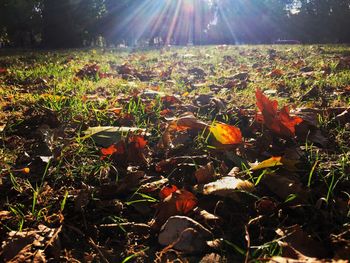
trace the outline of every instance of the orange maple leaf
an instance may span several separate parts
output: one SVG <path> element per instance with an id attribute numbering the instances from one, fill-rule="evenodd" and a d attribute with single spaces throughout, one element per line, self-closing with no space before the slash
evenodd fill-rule
<path id="1" fill-rule="evenodd" d="M 269 98 L 264 95 L 260 89 L 257 89 L 256 92 L 257 106 L 261 112 L 261 115 L 257 115 L 256 120 L 263 123 L 266 127 L 278 135 L 285 138 L 294 137 L 295 135 L 295 126 L 302 122 L 303 120 L 302 118 L 295 116 L 290 116 L 288 107 L 284 106 L 279 112 L 278 109 L 278 102 L 275 100 L 271 101 Z"/>

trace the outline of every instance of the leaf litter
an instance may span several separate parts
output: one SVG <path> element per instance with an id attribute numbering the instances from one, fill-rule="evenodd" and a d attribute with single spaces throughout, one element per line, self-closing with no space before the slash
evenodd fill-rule
<path id="1" fill-rule="evenodd" d="M 138 262 L 166 261 L 178 259 L 184 261 L 251 262 L 260 260 L 271 262 L 348 262 L 349 250 L 349 148 L 349 105 L 345 103 L 348 84 L 319 88 L 315 79 L 321 73 L 331 84 L 336 74 L 349 74 L 348 57 L 317 55 L 324 62 L 337 65 L 330 69 L 316 63 L 308 64 L 314 53 L 303 59 L 295 59 L 293 54 L 299 49 L 272 49 L 240 47 L 218 47 L 183 50 L 162 51 L 162 57 L 149 52 L 120 53 L 118 62 L 108 55 L 109 61 L 93 61 L 61 54 L 54 58 L 47 54 L 45 58 L 71 61 L 51 76 L 23 79 L 16 71 L 16 60 L 6 68 L 0 68 L 1 91 L 5 94 L 11 88 L 18 90 L 16 97 L 5 103 L 0 99 L 1 115 L 0 225 L 1 245 L 0 259 L 7 262 L 43 262 L 72 261 L 121 262 L 131 258 Z M 51 90 L 57 80 L 63 81 L 61 73 L 74 87 L 70 90 Z M 195 62 L 205 57 L 209 60 L 214 56 L 222 56 L 222 63 Z M 299 91 L 294 93 L 295 84 L 288 77 L 299 78 Z M 83 92 L 79 91 L 81 85 L 94 88 Z M 38 97 L 29 97 L 28 90 L 34 90 Z M 284 103 L 289 95 L 292 105 Z"/>

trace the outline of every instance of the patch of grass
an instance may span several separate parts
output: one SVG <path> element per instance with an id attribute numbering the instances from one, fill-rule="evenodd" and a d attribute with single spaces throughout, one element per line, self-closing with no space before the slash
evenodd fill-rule
<path id="1" fill-rule="evenodd" d="M 200 205 L 223 218 L 225 224 L 212 226 L 215 238 L 224 239 L 224 248 L 218 249 L 223 257 L 245 259 L 249 253 L 249 260 L 255 261 L 281 255 L 282 248 L 275 236 L 275 229 L 298 223 L 320 240 L 343 231 L 349 212 L 345 207 L 350 195 L 346 187 L 349 183 L 350 134 L 348 125 L 334 119 L 334 115 L 320 114 L 316 116 L 317 128 L 330 143 L 326 147 L 312 142 L 311 134 L 303 141 L 280 139 L 254 123 L 256 106 L 255 91 L 258 87 L 267 92 L 269 97 L 278 101 L 279 105 L 291 104 L 292 108 L 312 108 L 319 111 L 336 108 L 347 109 L 350 105 L 348 89 L 350 81 L 350 65 L 340 65 L 339 57 L 350 54 L 350 47 L 341 45 L 287 46 L 244 46 L 172 47 L 168 49 L 135 50 L 97 49 L 50 51 L 41 51 L 26 53 L 16 52 L 0 57 L 0 63 L 8 65 L 8 73 L 0 75 L 0 127 L 5 127 L 0 136 L 0 199 L 4 205 L 0 209 L 10 211 L 12 218 L 0 222 L 4 227 L 1 233 L 5 237 L 10 230 L 22 231 L 26 228 L 36 228 L 39 223 L 54 227 L 63 223 L 74 232 L 95 235 L 101 248 L 118 257 L 124 255 L 122 262 L 155 258 L 156 251 L 164 252 L 157 242 L 153 232 L 148 233 L 145 221 L 157 216 L 160 190 L 163 184 L 141 191 L 140 185 L 166 179 L 191 192 L 197 182 L 194 173 L 203 163 L 194 156 L 204 155 L 215 164 L 215 179 L 226 175 L 233 167 L 239 166 L 240 171 L 238 175 L 254 183 L 256 192 L 236 191 L 252 201 L 232 199 L 215 196 L 210 200 L 205 195 L 197 194 Z M 244 142 L 243 146 L 230 149 L 231 159 L 209 143 L 210 134 L 203 131 L 196 134 L 184 130 L 173 148 L 162 148 L 159 144 L 170 121 L 189 111 L 208 124 L 219 121 L 242 127 Z M 308 194 L 303 203 L 294 204 L 300 202 L 298 192 L 281 197 L 265 184 L 264 177 L 272 171 L 264 170 L 253 174 L 248 164 L 275 155 L 282 155 L 293 147 L 301 149 L 303 154 L 298 163 L 301 167 L 292 171 L 279 169 L 273 171 L 282 177 L 287 173 L 297 179 Z M 145 128 L 149 135 L 142 155 L 128 143 L 116 154 L 101 159 L 101 147 L 91 139 L 83 138 L 83 131 L 92 126 L 127 126 Z M 244 242 L 244 234 L 233 219 L 242 224 L 257 220 L 248 252 Z M 260 215 L 255 202 L 266 196 L 275 202 L 279 210 Z M 177 163 L 170 162 L 164 171 L 157 171 L 157 163 L 178 156 L 188 156 Z M 76 250 L 76 245 L 65 232 L 62 249 L 71 253 Z M 115 234 L 99 228 L 100 222 L 121 224 Z M 76 74 L 87 65 L 98 65 L 97 72 Z M 177 98 L 180 103 L 162 101 L 163 93 Z M 142 234 L 128 228 L 136 225 L 147 232 Z M 141 172 L 145 175 L 135 183 L 134 171 Z M 22 174 L 20 168 L 31 167 L 30 174 Z M 123 208 L 113 206 L 114 200 L 125 204 Z M 248 73 L 243 79 L 235 79 L 238 73 Z M 283 70 L 280 75 L 269 74 L 276 69 Z M 221 102 L 225 107 L 221 108 L 216 104 Z M 225 211 L 220 210 L 225 203 Z"/>

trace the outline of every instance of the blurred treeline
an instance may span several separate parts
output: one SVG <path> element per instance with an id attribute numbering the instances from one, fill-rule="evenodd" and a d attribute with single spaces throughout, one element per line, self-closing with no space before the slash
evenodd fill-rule
<path id="1" fill-rule="evenodd" d="M 271 43 L 279 39 L 297 40 L 303 43 L 350 43 L 350 0 L 0 0 L 0 44 L 4 46 L 23 47 L 37 47 L 60 48 L 68 47 L 125 45 L 129 46 L 140 45 L 161 45 L 168 44 L 183 45 L 191 43 L 196 45 L 213 44 L 262 43 Z"/>

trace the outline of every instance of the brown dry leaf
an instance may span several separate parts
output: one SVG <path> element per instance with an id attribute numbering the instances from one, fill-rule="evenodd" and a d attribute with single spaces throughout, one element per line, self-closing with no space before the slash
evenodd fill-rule
<path id="1" fill-rule="evenodd" d="M 267 197 L 262 197 L 262 198 L 255 202 L 255 208 L 258 214 L 263 214 L 265 215 L 273 213 L 276 209 L 277 208 L 277 204 L 276 201 L 271 198 Z"/>
<path id="2" fill-rule="evenodd" d="M 296 126 L 296 134 L 299 141 L 304 141 L 308 140 L 322 147 L 327 147 L 329 141 L 327 137 L 323 135 L 321 131 L 318 127 L 319 125 L 318 121 L 319 119 L 319 115 L 324 116 L 331 114 L 334 114 L 327 110 L 325 111 L 317 109 L 311 109 L 299 108 L 296 112 L 298 116 L 302 116 L 303 122 Z"/>
<path id="3" fill-rule="evenodd" d="M 214 253 L 210 253 L 212 254 L 206 254 L 200 261 L 200 263 L 210 263 L 215 262 L 222 263 L 227 262 L 226 258 L 225 257 L 220 255 L 221 254 Z"/>
<path id="4" fill-rule="evenodd" d="M 119 74 L 124 74 L 131 75 L 135 74 L 135 70 L 130 64 L 126 63 L 123 64 L 117 67 L 117 70 Z"/>
<path id="5" fill-rule="evenodd" d="M 133 167 L 129 167 L 129 170 L 127 175 L 119 180 L 118 181 L 117 183 L 107 184 L 101 185 L 97 192 L 97 195 L 102 197 L 105 198 L 113 198 L 121 194 L 125 194 L 135 190 L 135 188 L 139 186 L 141 182 L 145 175 L 145 171 L 133 170 Z"/>
<path id="6" fill-rule="evenodd" d="M 289 257 L 274 256 L 276 257 L 272 257 L 268 262 L 269 263 L 347 263 L 350 261 L 346 260 L 337 260 L 331 259 L 333 260 L 325 259 L 320 259 L 307 257 L 303 257 L 298 259 L 288 258 Z"/>
<path id="7" fill-rule="evenodd" d="M 206 75 L 205 71 L 201 68 L 197 67 L 193 67 L 195 68 L 192 68 L 188 70 L 188 74 L 197 76 L 198 77 L 202 77 L 206 76 Z"/>
<path id="8" fill-rule="evenodd" d="M 281 175 L 273 173 L 269 173 L 271 174 L 265 174 L 262 179 L 261 182 L 262 183 L 272 192 L 279 197 L 284 200 L 291 195 L 296 195 L 298 200 L 301 201 L 305 202 L 307 199 L 307 191 L 295 176 L 286 174 Z"/>
<path id="9" fill-rule="evenodd" d="M 193 218 L 198 221 L 205 225 L 211 226 L 223 223 L 222 218 L 221 218 L 205 210 L 198 207 L 194 209 L 194 213 Z"/>
<path id="10" fill-rule="evenodd" d="M 183 114 L 176 120 L 174 122 L 177 127 L 186 127 L 190 129 L 201 130 L 202 130 L 208 127 L 209 126 L 205 123 L 197 119 L 193 114 L 188 112 Z"/>
<path id="11" fill-rule="evenodd" d="M 5 211 L 0 211 L 0 221 L 3 220 L 5 220 L 11 218 L 11 213 L 12 212 L 8 211 L 3 210 Z"/>
<path id="12" fill-rule="evenodd" d="M 235 199 L 239 199 L 238 194 L 237 196 L 237 191 L 244 191 L 251 192 L 254 190 L 254 186 L 251 182 L 243 180 L 233 177 L 224 177 L 216 181 L 203 185 L 197 185 L 195 189 L 205 195 L 216 195 L 224 197 L 229 197 Z"/>
<path id="13" fill-rule="evenodd" d="M 209 160 L 208 155 L 195 155 L 189 156 L 185 155 L 183 156 L 173 157 L 163 160 L 162 160 L 155 165 L 155 170 L 158 172 L 167 173 L 171 172 L 174 168 L 179 166 L 183 164 L 192 164 L 192 166 L 194 162 L 198 165 L 204 165 L 209 162 Z"/>
<path id="14" fill-rule="evenodd" d="M 171 245 L 175 249 L 187 253 L 199 253 L 203 252 L 207 247 L 206 241 L 212 237 L 212 233 L 207 229 L 203 226 L 189 217 L 181 216 L 171 216 L 162 227 L 159 234 L 158 241 L 161 245 L 166 246 Z"/>
<path id="15" fill-rule="evenodd" d="M 74 200 L 74 208 L 75 212 L 83 212 L 85 207 L 87 206 L 91 198 L 92 191 L 93 190 L 88 188 L 90 187 L 86 187 L 86 188 L 79 190 L 79 192 L 78 194 Z"/>
<path id="16" fill-rule="evenodd" d="M 25 258 L 27 261 L 34 262 L 46 262 L 46 254 L 50 254 L 50 257 L 53 257 L 58 260 L 60 248 L 60 242 L 58 238 L 58 235 L 61 230 L 61 228 L 56 229 L 47 227 L 43 225 L 39 225 L 38 230 L 30 229 L 22 231 L 23 232 L 13 231 L 9 232 L 8 235 L 2 244 L 2 250 L 0 253 L 0 260 L 4 262 L 23 262 Z"/>
<path id="17" fill-rule="evenodd" d="M 180 132 L 184 132 L 189 130 L 193 130 L 197 132 L 205 129 L 209 127 L 207 124 L 199 120 L 191 113 L 185 113 L 180 116 L 180 117 L 175 119 L 168 123 L 167 127 L 164 132 L 161 139 L 158 144 L 158 148 L 163 148 L 174 147 L 173 141 L 179 133 Z"/>
<path id="18" fill-rule="evenodd" d="M 208 183 L 214 180 L 215 178 L 215 173 L 214 166 L 212 162 L 209 162 L 207 165 L 203 166 L 196 170 L 195 174 L 198 184 L 203 184 Z"/>
<path id="19" fill-rule="evenodd" d="M 270 77 L 274 78 L 283 76 L 285 74 L 284 71 L 283 71 L 280 69 L 275 69 L 273 70 L 266 75 L 269 77 Z"/>
<path id="20" fill-rule="evenodd" d="M 139 192 L 144 193 L 148 193 L 153 192 L 160 189 L 169 182 L 169 180 L 168 178 L 164 178 L 162 179 L 147 183 L 141 185 L 139 189 Z"/>
<path id="21" fill-rule="evenodd" d="M 330 257 L 330 251 L 319 241 L 317 241 L 301 229 L 300 225 L 294 225 L 292 226 L 278 229 L 276 232 L 279 236 L 283 237 L 283 240 L 291 247 L 296 251 L 302 255 L 306 257 L 321 258 L 326 258 Z"/>

